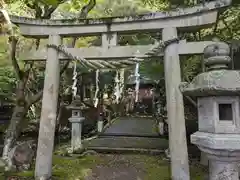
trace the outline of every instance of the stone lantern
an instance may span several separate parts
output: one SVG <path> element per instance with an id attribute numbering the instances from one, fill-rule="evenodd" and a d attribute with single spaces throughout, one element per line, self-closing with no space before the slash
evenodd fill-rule
<path id="1" fill-rule="evenodd" d="M 98 133 L 101 133 L 103 130 L 104 122 L 103 113 L 101 112 L 100 111 L 97 123 L 97 127 Z"/>
<path id="2" fill-rule="evenodd" d="M 82 126 L 83 122 L 85 119 L 86 118 L 82 117 L 82 111 L 81 103 L 80 101 L 76 99 L 68 107 L 67 105 L 67 109 L 70 109 L 72 111 L 72 115 L 69 119 L 70 122 L 72 127 L 71 134 L 71 149 L 73 152 L 83 148 L 82 145 L 82 141 L 81 137 L 82 133 Z"/>
<path id="3" fill-rule="evenodd" d="M 196 97 L 198 102 L 198 117 L 199 131 L 191 135 L 191 143 L 195 144 L 205 154 L 206 154 L 209 160 L 209 180 L 218 180 L 222 179 L 235 180 L 239 180 L 238 165 L 240 161 L 240 125 L 239 106 L 240 84 L 240 71 L 230 70 L 228 69 L 228 65 L 231 61 L 230 54 L 230 49 L 228 45 L 224 43 L 216 42 L 214 44 L 207 46 L 204 50 L 204 61 L 207 71 L 196 76 L 191 83 L 183 83 L 180 85 L 180 89 L 183 94 L 189 96 Z"/>

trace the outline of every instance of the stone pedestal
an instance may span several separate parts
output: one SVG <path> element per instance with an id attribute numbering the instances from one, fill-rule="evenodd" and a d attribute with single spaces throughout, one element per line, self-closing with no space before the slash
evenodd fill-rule
<path id="1" fill-rule="evenodd" d="M 240 161 L 240 135 L 236 134 L 217 134 L 201 132 L 197 132 L 192 135 L 191 136 L 191 142 L 199 147 L 199 148 L 202 152 L 206 154 L 209 160 L 209 180 L 219 180 L 223 179 L 232 180 L 239 180 L 238 164 Z"/>
<path id="2" fill-rule="evenodd" d="M 209 180 L 218 180 L 222 179 L 233 180 L 239 180 L 239 178 L 238 167 L 237 162 L 226 162 L 219 160 L 210 160 L 209 165 L 210 169 L 209 176 Z"/>
<path id="3" fill-rule="evenodd" d="M 71 137 L 71 147 L 73 151 L 75 151 L 81 149 L 82 149 L 82 141 L 81 137 L 82 131 L 82 124 L 85 118 L 81 117 L 71 117 L 70 119 L 69 117 L 69 122 L 70 122 L 72 126 Z"/>

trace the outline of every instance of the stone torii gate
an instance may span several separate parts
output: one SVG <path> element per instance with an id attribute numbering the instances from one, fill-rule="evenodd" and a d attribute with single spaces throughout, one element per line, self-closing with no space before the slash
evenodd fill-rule
<path id="1" fill-rule="evenodd" d="M 218 0 L 213 2 L 202 4 L 194 7 L 176 10 L 177 11 L 162 12 L 126 17 L 77 20 L 43 20 L 12 16 L 11 21 L 19 26 L 21 34 L 26 37 L 37 38 L 48 38 L 48 44 L 61 45 L 61 38 L 64 37 L 102 35 L 102 47 L 76 48 L 67 48 L 68 52 L 75 56 L 80 56 L 88 60 L 113 60 L 125 59 L 133 57 L 136 52 L 139 51 L 138 58 L 146 58 L 150 57 L 145 54 L 153 45 L 134 46 L 117 46 L 117 36 L 121 33 L 128 34 L 136 32 L 144 32 L 149 31 L 162 32 L 162 40 L 167 41 L 178 37 L 178 31 L 186 31 L 196 30 L 202 28 L 210 27 L 216 22 L 218 11 L 230 5 L 231 0 Z M 195 42 L 187 42 L 183 40 L 178 43 L 176 42 L 171 44 L 165 48 L 164 53 L 160 52 L 152 55 L 152 57 L 160 58 L 164 56 L 164 61 L 167 103 L 168 120 L 169 128 L 169 143 L 171 158 L 171 171 L 173 180 L 190 180 L 189 171 L 184 112 L 183 97 L 179 90 L 179 86 L 181 79 L 179 55 L 183 55 L 202 54 L 205 47 L 212 43 L 211 41 Z M 42 177 L 49 178 L 51 174 L 53 144 L 56 119 L 57 105 L 57 100 L 59 89 L 60 64 L 59 60 L 70 60 L 69 57 L 53 48 L 50 47 L 33 52 L 31 52 L 23 57 L 28 61 L 46 61 L 46 65 L 44 87 L 40 125 L 38 147 L 36 171 L 36 178 Z M 44 148 L 44 154 L 39 154 Z M 47 123 L 49 126 L 42 126 Z"/>

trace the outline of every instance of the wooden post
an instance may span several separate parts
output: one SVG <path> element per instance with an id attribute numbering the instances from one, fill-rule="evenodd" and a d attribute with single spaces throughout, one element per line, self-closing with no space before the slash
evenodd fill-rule
<path id="1" fill-rule="evenodd" d="M 189 170 L 188 157 L 188 153 L 186 139 L 186 131 L 185 124 L 184 109 L 183 98 L 181 93 L 179 89 L 179 85 L 181 81 L 181 74 L 179 58 L 178 49 L 178 43 L 173 43 L 166 47 L 164 57 L 164 64 L 165 80 L 166 90 L 167 108 L 169 131 L 169 143 L 171 159 L 171 172 L 172 180 L 190 180 Z M 162 32 L 163 42 L 177 37 L 177 28 L 165 28 Z"/>
<path id="2" fill-rule="evenodd" d="M 57 113 L 57 105 L 59 89 L 60 65 L 58 58 L 58 52 L 54 49 L 48 48 L 47 54 L 47 58 L 45 74 L 44 87 L 40 123 L 37 153 L 35 171 L 35 180 L 46 180 L 51 178 L 52 174 L 52 158 L 54 143 L 54 137 L 56 121 Z M 49 43 L 51 44 L 60 45 L 61 39 L 59 35 L 49 35 Z"/>

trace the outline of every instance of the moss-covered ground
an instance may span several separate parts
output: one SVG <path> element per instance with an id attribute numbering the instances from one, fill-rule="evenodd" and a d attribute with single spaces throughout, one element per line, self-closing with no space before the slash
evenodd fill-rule
<path id="1" fill-rule="evenodd" d="M 169 162 L 165 160 L 160 156 L 142 155 L 88 155 L 90 156 L 78 157 L 68 157 L 54 156 L 53 161 L 53 180 L 94 180 L 97 176 L 101 180 L 105 180 L 104 178 L 111 176 L 114 170 L 115 169 L 126 171 L 125 174 L 131 174 L 132 172 L 127 171 L 133 171 L 134 168 L 138 174 L 139 180 L 170 180 L 170 169 Z M 6 174 L 0 172 L 0 180 L 5 180 L 9 177 L 17 176 L 19 178 L 17 180 L 34 180 L 34 171 L 28 171 L 26 172 Z M 191 165 L 191 180 L 203 180 L 207 170 L 200 166 L 195 163 Z M 136 176 L 136 172 L 134 176 L 133 173 L 131 177 Z M 91 176 L 94 172 L 95 176 Z"/>
<path id="2" fill-rule="evenodd" d="M 54 156 L 53 161 L 53 168 L 52 166 L 53 174 L 53 180 L 83 180 L 83 179 L 91 170 L 91 168 L 96 164 L 101 162 L 100 158 L 96 156 L 87 156 L 79 158 L 68 157 Z M 0 180 L 5 180 L 10 177 L 19 177 L 19 180 L 33 180 L 34 178 L 34 171 L 32 170 L 33 171 L 28 171 L 17 173 L 7 173 L 9 174 L 0 173 Z"/>

